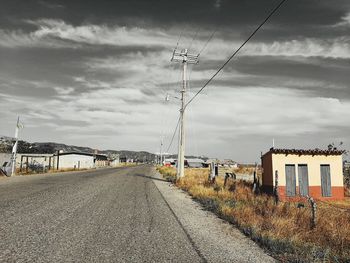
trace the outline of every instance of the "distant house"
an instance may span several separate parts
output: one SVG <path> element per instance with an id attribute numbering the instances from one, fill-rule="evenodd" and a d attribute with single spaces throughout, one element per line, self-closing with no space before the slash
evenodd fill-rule
<path id="1" fill-rule="evenodd" d="M 171 167 L 176 165 L 176 159 L 168 158 L 164 160 L 164 166 Z"/>
<path id="2" fill-rule="evenodd" d="M 108 159 L 106 155 L 89 153 L 79 152 L 63 152 L 61 153 L 53 155 L 55 156 L 54 161 L 54 166 L 57 167 L 58 165 L 58 169 L 74 168 L 77 169 L 85 169 L 99 167 L 104 167 L 109 165 L 109 163 Z"/>
<path id="3" fill-rule="evenodd" d="M 345 161 L 344 160 L 343 165 L 344 170 L 349 170 L 350 168 L 350 161 Z"/>
<path id="4" fill-rule="evenodd" d="M 313 150 L 281 149 L 276 149 L 272 148 L 261 157 L 263 170 L 262 177 L 262 186 L 266 191 L 271 193 L 276 182 L 276 172 L 278 175 L 278 189 L 281 199 L 285 199 L 308 195 L 316 199 L 330 200 L 343 199 L 344 195 L 342 157 L 343 151 L 337 150 L 321 150 L 317 149 Z"/>
<path id="5" fill-rule="evenodd" d="M 221 160 L 218 162 L 221 166 L 233 168 L 238 168 L 238 163 L 230 159 L 223 159 L 225 160 Z"/>
<path id="6" fill-rule="evenodd" d="M 115 167 L 120 165 L 120 159 L 118 154 L 114 154 L 112 157 L 111 155 L 110 166 Z"/>
<path id="7" fill-rule="evenodd" d="M 205 161 L 201 159 L 185 159 L 185 165 L 186 165 L 190 168 L 203 168 L 203 164 Z"/>

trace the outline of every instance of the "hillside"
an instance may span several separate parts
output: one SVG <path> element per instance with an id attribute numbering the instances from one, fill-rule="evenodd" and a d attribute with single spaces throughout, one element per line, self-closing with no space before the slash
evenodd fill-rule
<path id="1" fill-rule="evenodd" d="M 59 150 L 63 150 L 64 152 L 77 151 L 81 152 L 94 153 L 94 148 L 62 144 L 63 143 L 45 142 L 37 142 L 31 143 L 26 141 L 20 140 L 18 144 L 18 153 L 54 153 Z M 155 160 L 155 154 L 144 151 L 115 150 L 105 150 L 97 152 L 99 153 L 109 155 L 114 154 L 118 154 L 122 157 L 127 157 L 125 158 L 132 159 L 142 161 L 150 162 Z M 14 138 L 4 136 L 0 136 L 0 152 L 5 152 L 10 153 L 14 142 Z"/>

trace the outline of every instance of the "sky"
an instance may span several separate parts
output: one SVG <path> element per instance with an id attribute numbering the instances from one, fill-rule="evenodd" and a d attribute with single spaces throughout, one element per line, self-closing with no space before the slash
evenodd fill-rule
<path id="1" fill-rule="evenodd" d="M 56 142 L 101 149 L 159 151 L 162 137 L 164 150 L 177 153 L 177 139 L 169 146 L 179 115 L 182 64 L 170 61 L 175 46 L 179 50 L 187 48 L 191 54 L 200 54 L 199 64 L 189 66 L 187 99 L 191 98 L 250 34 L 279 1 L 275 0 L 219 0 L 167 1 L 145 0 L 86 1 L 2 0 L 0 4 L 0 135 L 13 136 L 17 117 L 21 118 L 25 128 L 20 131 L 20 138 L 32 142 Z M 260 155 L 271 147 L 274 138 L 276 148 L 326 148 L 329 143 L 344 143 L 344 149 L 350 149 L 350 2 L 346 0 L 287 0 L 281 8 L 242 50 L 189 106 L 186 111 L 186 154 L 232 159 L 241 162 L 259 161 Z M 169 101 L 164 100 L 169 93 Z"/>

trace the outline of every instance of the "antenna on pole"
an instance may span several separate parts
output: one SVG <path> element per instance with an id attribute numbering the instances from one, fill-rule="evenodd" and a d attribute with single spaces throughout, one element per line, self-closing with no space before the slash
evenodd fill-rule
<path id="1" fill-rule="evenodd" d="M 179 62 L 182 63 L 183 67 L 182 85 L 181 96 L 180 120 L 179 138 L 178 147 L 177 170 L 177 180 L 184 176 L 185 149 L 185 108 L 186 102 L 187 76 L 187 64 L 198 64 L 199 62 L 198 55 L 189 54 L 187 49 L 183 49 L 179 53 L 175 47 L 172 56 L 171 61 Z"/>

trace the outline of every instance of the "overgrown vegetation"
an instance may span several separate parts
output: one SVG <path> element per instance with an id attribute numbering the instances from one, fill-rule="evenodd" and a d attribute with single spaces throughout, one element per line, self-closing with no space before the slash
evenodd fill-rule
<path id="1" fill-rule="evenodd" d="M 272 197 L 265 194 L 254 194 L 250 183 L 231 180 L 224 190 L 223 185 L 223 178 L 217 178 L 216 183 L 211 185 L 208 181 L 209 169 L 186 169 L 184 178 L 175 182 L 176 170 L 168 167 L 161 167 L 157 169 L 168 179 L 174 181 L 178 187 L 186 191 L 208 209 L 214 212 L 224 219 L 234 224 L 246 235 L 258 243 L 281 261 L 296 262 L 350 262 L 350 200 L 329 203 L 323 202 L 317 202 L 317 223 L 315 228 L 310 228 L 311 212 L 308 202 L 304 200 L 297 202 L 283 202 L 276 206 Z"/>
<path id="2" fill-rule="evenodd" d="M 344 184 L 346 192 L 346 195 L 350 197 L 350 168 L 348 168 L 344 170 Z"/>

